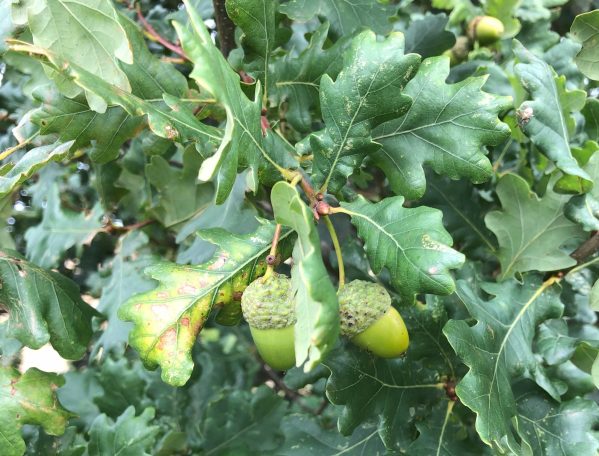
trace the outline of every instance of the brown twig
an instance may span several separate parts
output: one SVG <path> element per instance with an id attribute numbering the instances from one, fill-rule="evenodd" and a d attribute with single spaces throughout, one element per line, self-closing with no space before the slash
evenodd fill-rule
<path id="1" fill-rule="evenodd" d="M 575 250 L 570 256 L 575 259 L 577 263 L 581 263 L 584 259 L 599 251 L 599 232 L 595 232 L 594 234 Z"/>
<path id="2" fill-rule="evenodd" d="M 120 227 L 113 225 L 111 221 L 109 220 L 106 225 L 102 230 L 107 233 L 118 232 L 126 232 L 133 231 L 139 229 L 156 222 L 156 220 L 147 220 L 133 224 Z"/>
<path id="3" fill-rule="evenodd" d="M 232 22 L 227 13 L 225 4 L 225 0 L 213 0 L 214 12 L 214 16 L 217 28 L 217 34 L 219 41 L 221 51 L 226 58 L 229 54 L 235 47 L 235 24 Z"/>
<path id="4" fill-rule="evenodd" d="M 296 391 L 289 388 L 273 369 L 269 366 L 263 363 L 263 370 L 274 383 L 277 389 L 283 392 L 286 398 L 291 401 L 296 403 L 305 411 L 312 414 L 316 415 L 320 415 L 326 406 L 326 404 L 324 408 L 322 405 L 316 410 L 310 408 L 303 404 L 300 400 L 304 397 Z"/>
<path id="5" fill-rule="evenodd" d="M 190 60 L 189 59 L 180 46 L 175 45 L 164 38 L 159 34 L 147 20 L 143 15 L 139 3 L 136 3 L 135 7 L 137 14 L 138 19 L 144 27 L 151 38 L 158 42 L 163 46 L 168 49 L 180 56 L 186 60 Z"/>

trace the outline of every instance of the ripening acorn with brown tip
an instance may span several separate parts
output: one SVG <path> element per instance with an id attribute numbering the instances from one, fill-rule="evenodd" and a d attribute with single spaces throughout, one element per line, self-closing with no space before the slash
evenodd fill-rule
<path id="1" fill-rule="evenodd" d="M 287 276 L 273 272 L 268 276 L 262 277 L 255 280 L 245 289 L 241 299 L 241 304 L 243 315 L 249 325 L 253 340 L 262 359 L 272 368 L 278 370 L 287 370 L 295 365 L 294 335 L 296 318 L 294 296 L 290 280 Z"/>
<path id="2" fill-rule="evenodd" d="M 392 358 L 400 356 L 407 350 L 409 343 L 409 335 L 405 324 L 400 314 L 391 304 L 391 297 L 385 288 L 378 284 L 371 282 L 359 280 L 354 280 L 341 288 L 338 293 L 340 316 L 341 334 L 349 337 L 352 343 L 371 352 L 376 355 L 383 358 Z"/>

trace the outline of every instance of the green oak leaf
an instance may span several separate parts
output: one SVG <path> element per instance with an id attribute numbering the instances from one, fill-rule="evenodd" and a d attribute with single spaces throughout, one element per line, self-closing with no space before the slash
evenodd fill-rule
<path id="1" fill-rule="evenodd" d="M 599 440 L 596 429 L 599 422 L 599 407 L 594 401 L 581 398 L 576 398 L 558 403 L 527 382 L 523 382 L 515 388 L 518 413 L 518 423 L 521 436 L 525 438 L 531 450 L 530 454 L 539 455 L 555 455 L 572 456 L 597 454 L 599 450 Z"/>
<path id="2" fill-rule="evenodd" d="M 581 195 L 575 196 L 568 201 L 565 207 L 564 212 L 565 216 L 572 221 L 578 223 L 586 231 L 590 231 L 599 230 L 599 186 L 595 185 L 588 192 Z M 593 182 L 599 182 L 599 145 L 594 141 L 586 141 L 589 146 L 589 150 L 592 154 L 588 162 L 584 165 L 583 169 L 592 178 Z"/>
<path id="3" fill-rule="evenodd" d="M 345 51 L 343 68 L 334 82 L 328 75 L 322 76 L 320 83 L 320 105 L 326 129 L 306 137 L 314 154 L 312 177 L 323 193 L 328 189 L 333 192 L 337 192 L 345 185 L 347 177 L 360 165 L 365 156 L 378 148 L 371 136 L 372 129 L 384 121 L 399 117 L 409 109 L 412 99 L 403 93 L 404 87 L 414 74 L 419 64 L 420 57 L 415 54 L 404 55 L 404 38 L 400 33 L 394 33 L 383 41 L 377 41 L 376 35 L 370 31 L 365 31 L 354 38 L 349 49 Z"/>
<path id="4" fill-rule="evenodd" d="M 194 64 L 194 68 L 190 75 L 202 90 L 211 95 L 225 110 L 227 119 L 224 135 L 216 152 L 202 163 L 199 173 L 200 180 L 215 179 L 218 204 L 222 204 L 231 191 L 239 169 L 250 168 L 251 177 L 251 190 L 256 191 L 258 186 L 260 169 L 266 167 L 274 167 L 273 172 L 283 171 L 267 149 L 261 129 L 261 111 L 262 107 L 260 85 L 257 86 L 255 100 L 251 102 L 241 89 L 239 74 L 234 71 L 214 43 L 205 25 L 193 7 L 186 1 L 187 9 L 190 16 L 190 27 L 186 28 L 175 22 L 174 25 L 182 44 L 184 50 Z"/>
<path id="5" fill-rule="evenodd" d="M 463 422 L 460 416 L 455 413 L 454 407 L 463 408 L 458 402 L 448 401 L 441 401 L 434 405 L 429 419 L 416 425 L 419 432 L 418 438 L 408 447 L 407 452 L 410 456 L 480 456 L 486 453 L 484 444 L 479 440 L 468 435 L 467 424 Z"/>
<path id="6" fill-rule="evenodd" d="M 301 22 L 307 22 L 315 16 L 324 17 L 331 25 L 332 30 L 337 37 L 352 34 L 363 27 L 369 28 L 378 34 L 385 35 L 393 28 L 389 19 L 394 13 L 396 8 L 391 5 L 387 5 L 382 2 L 367 0 L 290 0 L 280 6 L 279 10 L 293 20 Z"/>
<path id="7" fill-rule="evenodd" d="M 287 408 L 286 402 L 268 387 L 263 385 L 252 392 L 241 390 L 221 390 L 217 392 L 206 408 L 204 419 L 201 425 L 201 433 L 203 437 L 202 447 L 206 454 L 255 454 L 273 454 L 274 450 L 278 448 L 282 440 L 280 425 Z M 235 410 L 234 415 L 229 412 Z"/>
<path id="8" fill-rule="evenodd" d="M 55 267 L 65 252 L 72 247 L 90 243 L 97 233 L 101 231 L 103 227 L 101 220 L 103 213 L 101 207 L 98 203 L 88 212 L 76 212 L 62 208 L 58 186 L 55 182 L 47 191 L 46 205 L 43 212 L 41 223 L 28 229 L 25 233 L 27 258 L 37 265 L 46 268 Z"/>
<path id="9" fill-rule="evenodd" d="M 0 449 L 2 456 L 22 456 L 27 448 L 21 434 L 21 427 L 26 424 L 41 425 L 49 435 L 61 435 L 65 430 L 68 420 L 73 415 L 64 409 L 56 397 L 56 389 L 64 384 L 64 380 L 62 376 L 52 373 L 46 373 L 34 368 L 28 370 L 22 375 L 12 367 L 0 367 L 0 420 L 0 435 L 3 439 Z"/>
<path id="10" fill-rule="evenodd" d="M 178 232 L 176 240 L 180 246 L 176 262 L 183 263 L 200 263 L 206 261 L 214 254 L 215 246 L 195 235 L 197 231 L 209 228 L 222 228 L 230 232 L 238 234 L 244 234 L 254 231 L 259 224 L 257 220 L 258 211 L 246 198 L 247 185 L 246 180 L 247 174 L 245 173 L 237 176 L 233 189 L 223 204 L 217 205 L 214 200 L 211 205 L 197 215 L 187 221 Z M 190 245 L 184 243 L 188 238 L 192 241 Z"/>
<path id="11" fill-rule="evenodd" d="M 319 423 L 316 418 L 304 413 L 287 414 L 281 423 L 281 427 L 285 435 L 284 445 L 278 450 L 278 454 L 285 456 L 334 455 L 353 454 L 358 454 L 372 456 L 381 456 L 388 454 L 385 449 L 378 434 L 378 429 L 374 424 L 366 423 L 358 428 L 349 436 L 343 436 L 334 428 L 329 428 Z"/>
<path id="12" fill-rule="evenodd" d="M 491 16 L 495 17 L 501 21 L 504 25 L 505 30 L 503 36 L 507 38 L 515 36 L 521 30 L 521 23 L 516 16 L 518 7 L 523 3 L 522 0 L 487 0 L 484 4 L 485 14 Z M 530 2 L 534 0 L 526 0 Z"/>
<path id="13" fill-rule="evenodd" d="M 138 97 L 145 100 L 160 99 L 166 93 L 176 97 L 185 97 L 188 90 L 187 78 L 171 64 L 160 59 L 148 49 L 144 36 L 138 25 L 123 14 L 119 14 L 119 21 L 127 35 L 133 55 L 133 62 L 118 62 L 121 68 L 127 76 L 131 86 L 131 92 Z"/>
<path id="14" fill-rule="evenodd" d="M 51 162 L 60 161 L 68 157 L 70 149 L 74 142 L 73 140 L 65 143 L 58 143 L 47 145 L 37 147 L 26 152 L 16 163 L 6 164 L 0 167 L 0 199 L 13 191 L 22 183 L 47 164 Z"/>
<path id="15" fill-rule="evenodd" d="M 426 193 L 421 201 L 423 205 L 441 210 L 443 214 L 443 224 L 451 235 L 455 243 L 460 246 L 460 251 L 477 249 L 482 243 L 484 249 L 494 253 L 497 248 L 492 234 L 484 224 L 484 214 L 490 205 L 481 196 L 477 189 L 464 180 L 456 181 L 430 173 L 427 177 L 427 189 Z"/>
<path id="16" fill-rule="evenodd" d="M 27 428 L 27 435 L 26 442 L 27 448 L 25 454 L 27 456 L 35 456 L 39 455 L 50 456 L 80 456 L 84 455 L 87 445 L 85 438 L 75 426 L 68 426 L 63 434 L 59 437 L 49 435 L 38 428 L 31 430 Z"/>
<path id="17" fill-rule="evenodd" d="M 529 51 L 515 39 L 513 45 L 518 62 L 515 66 L 515 72 L 524 89 L 529 93 L 532 99 L 524 102 L 520 105 L 518 112 L 532 114 L 528 121 L 521 121 L 521 127 L 524 132 L 543 154 L 555 162 L 556 166 L 565 173 L 589 180 L 588 174 L 582 170 L 572 155 L 569 144 L 576 123 L 570 113 L 582 110 L 586 99 L 586 93 L 581 90 L 567 91 L 565 85 L 566 81 L 564 76 L 558 77 L 552 67 Z"/>
<path id="18" fill-rule="evenodd" d="M 8 311 L 7 336 L 15 338 L 25 345 L 37 350 L 49 341 L 62 357 L 69 359 L 80 359 L 84 354 L 92 335 L 91 319 L 99 313 L 81 300 L 78 286 L 69 279 L 53 271 L 45 270 L 28 261 L 16 252 L 0 249 L 0 307 Z"/>
<path id="19" fill-rule="evenodd" d="M 552 23 L 550 19 L 546 19 L 535 21 L 534 23 L 522 21 L 523 26 L 516 37 L 529 50 L 541 55 L 550 48 L 555 45 L 560 41 L 560 35 L 552 30 Z"/>
<path id="20" fill-rule="evenodd" d="M 158 257 L 150 252 L 147 247 L 149 239 L 142 231 L 136 230 L 125 235 L 120 238 L 115 249 L 115 255 L 104 267 L 112 271 L 106 283 L 103 287 L 97 309 L 106 317 L 107 325 L 95 343 L 92 352 L 92 359 L 102 348 L 102 357 L 112 352 L 122 353 L 126 344 L 131 325 L 117 318 L 117 313 L 120 306 L 134 294 L 148 291 L 153 287 L 154 283 L 142 273 L 144 269 L 157 261 Z"/>
<path id="21" fill-rule="evenodd" d="M 360 196 L 352 203 L 341 203 L 344 212 L 351 216 L 351 221 L 357 229 L 359 237 L 364 240 L 366 252 L 373 271 L 378 275 L 385 266 L 390 273 L 392 285 L 407 302 L 412 302 L 416 293 L 450 294 L 454 291 L 455 285 L 449 270 L 459 268 L 465 260 L 464 255 L 450 248 L 453 242 L 451 237 L 442 225 L 442 213 L 438 210 L 427 207 L 407 208 L 403 207 L 404 198 L 400 196 L 389 197 L 376 204 L 371 203 Z"/>
<path id="22" fill-rule="evenodd" d="M 66 60 L 86 69 L 103 80 L 127 92 L 131 92 L 131 86 L 125 73 L 119 66 L 119 61 L 130 64 L 134 62 L 132 50 L 125 31 L 119 21 L 118 15 L 111 2 L 99 0 L 26 0 L 23 7 L 27 12 L 27 23 L 32 33 L 35 45 L 52 51 L 51 61 L 60 67 L 59 62 Z M 90 108 L 101 113 L 107 109 L 106 101 L 90 92 L 86 92 Z M 68 89 L 68 96 L 77 94 Z"/>
<path id="23" fill-rule="evenodd" d="M 574 62 L 574 57 L 580 49 L 581 45 L 572 39 L 564 37 L 562 40 L 547 50 L 543 55 L 543 60 L 549 64 L 559 76 L 565 76 L 568 88 L 578 87 L 582 87 L 584 77 Z"/>
<path id="24" fill-rule="evenodd" d="M 89 456 L 117 455 L 121 456 L 149 456 L 151 450 L 155 445 L 160 429 L 158 425 L 150 425 L 154 418 L 155 414 L 154 408 L 150 407 L 145 408 L 139 416 L 135 416 L 135 407 L 131 406 L 114 422 L 104 414 L 98 416 L 93 422 L 89 431 L 90 439 L 88 446 L 88 452 Z"/>
<path id="25" fill-rule="evenodd" d="M 492 95 L 480 90 L 487 80 L 486 76 L 468 78 L 455 84 L 444 83 L 449 73 L 449 58 L 443 56 L 426 59 L 421 65 L 416 75 L 407 85 L 404 93 L 413 99 L 412 107 L 403 116 L 379 126 L 373 133 L 373 139 L 383 146 L 372 155 L 375 164 L 384 171 L 394 192 L 411 199 L 420 198 L 425 192 L 426 182 L 423 164 L 430 164 L 435 172 L 446 175 L 453 179 L 467 178 L 476 184 L 488 180 L 493 173 L 491 163 L 484 153 L 485 146 L 498 145 L 509 136 L 509 127 L 498 119 L 497 115 L 511 105 L 511 98 Z"/>
<path id="26" fill-rule="evenodd" d="M 119 105 L 132 116 L 147 116 L 148 124 L 153 133 L 163 138 L 180 142 L 194 141 L 202 147 L 207 140 L 216 143 L 222 140 L 222 133 L 219 129 L 200 122 L 195 116 L 189 106 L 180 99 L 167 93 L 162 94 L 162 102 L 150 102 L 105 81 L 96 75 L 69 61 L 60 59 L 51 51 L 31 45 L 18 43 L 12 46 L 12 49 L 21 53 L 28 53 L 52 68 L 56 72 L 62 75 L 88 91 L 100 97 L 109 105 Z M 49 58 L 57 62 L 53 65 L 45 60 Z"/>
<path id="27" fill-rule="evenodd" d="M 274 224 L 263 222 L 255 232 L 248 235 L 234 235 L 218 228 L 205 230 L 198 234 L 204 239 L 220 247 L 211 259 L 203 264 L 188 266 L 171 263 L 158 263 L 146 268 L 145 274 L 161 283 L 153 290 L 132 296 L 119 308 L 118 315 L 122 320 L 134 322 L 134 327 L 129 336 L 130 344 L 138 351 L 145 366 L 151 369 L 162 366 L 162 379 L 171 385 L 180 386 L 186 383 L 193 369 L 191 350 L 213 306 L 222 307 L 232 303 L 235 293 L 242 292 L 249 283 L 265 271 L 265 258 L 268 254 L 274 232 Z M 280 235 L 283 240 L 289 237 L 290 231 Z"/>
<path id="28" fill-rule="evenodd" d="M 323 262 L 319 235 L 315 225 L 313 213 L 303 201 L 296 188 L 285 182 L 279 182 L 272 188 L 271 200 L 276 222 L 290 227 L 299 234 L 293 252 L 294 262 L 291 273 L 292 283 L 296 293 L 296 308 L 297 322 L 295 326 L 295 341 L 296 363 L 299 366 L 307 360 L 304 370 L 309 371 L 324 360 L 337 341 L 339 330 L 339 315 L 337 295 Z"/>
<path id="29" fill-rule="evenodd" d="M 516 401 L 511 385 L 513 379 L 526 378 L 533 380 L 559 401 L 560 395 L 533 352 L 533 341 L 537 326 L 549 318 L 560 318 L 564 307 L 559 298 L 559 292 L 553 280 L 543 283 L 535 276 L 528 275 L 522 285 L 511 279 L 501 284 L 485 283 L 481 285 L 482 291 L 494 297 L 490 302 L 484 299 L 465 281 L 458 281 L 457 296 L 478 324 L 471 327 L 465 320 L 452 320 L 447 323 L 443 331 L 457 354 L 470 369 L 455 388 L 461 401 L 477 414 L 476 429 L 482 440 L 496 448 L 522 455 L 515 429 L 511 424 L 518 414 Z"/>
<path id="30" fill-rule="evenodd" d="M 63 96 L 57 91 L 48 91 L 44 90 L 43 93 L 34 93 L 34 97 L 43 103 L 42 107 L 35 111 L 30 119 L 39 126 L 41 134 L 57 133 L 61 141 L 70 141 L 74 150 L 88 145 L 94 141 L 90 156 L 94 161 L 105 162 L 116 158 L 123 143 L 134 136 L 139 129 L 143 128 L 143 119 L 139 117 L 133 117 L 118 106 L 110 106 L 101 114 L 91 109 L 83 97 L 69 98 Z"/>
<path id="31" fill-rule="evenodd" d="M 408 53 L 417 53 L 423 58 L 439 55 L 444 51 L 452 48 L 456 40 L 454 33 L 445 29 L 449 18 L 444 14 L 427 14 L 424 17 L 414 20 L 408 27 L 405 32 L 405 51 Z"/>
<path id="32" fill-rule="evenodd" d="M 563 269 L 575 265 L 576 261 L 562 248 L 563 244 L 573 242 L 584 237 L 583 230 L 564 216 L 563 209 L 569 197 L 565 195 L 559 195 L 548 189 L 542 199 L 532 192 L 524 179 L 514 174 L 506 174 L 499 181 L 496 191 L 504 210 L 489 212 L 485 218 L 486 225 L 496 235 L 499 242 L 498 256 L 501 266 L 500 281 L 508 278 L 517 273 L 534 270 L 539 271 L 551 271 Z"/>
<path id="33" fill-rule="evenodd" d="M 245 60 L 250 62 L 243 67 L 262 82 L 265 91 L 265 95 L 270 86 L 269 80 L 270 74 L 269 67 L 273 50 L 288 40 L 289 36 L 288 30 L 284 28 L 278 28 L 279 17 L 278 8 L 280 3 L 276 0 L 227 0 L 226 5 L 227 14 L 231 19 L 243 32 L 240 40 L 245 53 Z"/>
<path id="34" fill-rule="evenodd" d="M 156 188 L 158 195 L 153 210 L 156 217 L 164 226 L 169 227 L 186 221 L 206 209 L 213 198 L 213 186 L 209 183 L 197 183 L 198 171 L 202 162 L 202 157 L 194 147 L 187 147 L 183 153 L 183 160 L 182 169 L 172 167 L 164 157 L 157 155 L 153 156 L 149 164 L 145 168 L 145 173 L 150 183 Z"/>
<path id="35" fill-rule="evenodd" d="M 15 250 L 15 243 L 10 231 L 9 232 L 8 225 L 4 227 L 0 228 L 0 246 L 10 249 Z M 0 220 L 7 220 L 11 215 L 13 211 L 13 202 L 11 198 L 4 198 L 0 197 Z"/>
<path id="36" fill-rule="evenodd" d="M 574 38 L 582 44 L 582 48 L 574 60 L 582 73 L 589 78 L 595 80 L 599 80 L 599 10 L 596 10 L 578 15 L 573 21 L 570 32 Z"/>
<path id="37" fill-rule="evenodd" d="M 143 118 L 126 112 L 121 106 L 109 105 L 104 113 L 99 113 L 91 109 L 81 96 L 72 99 L 64 97 L 55 91 L 44 90 L 34 94 L 35 98 L 44 104 L 32 115 L 32 121 L 39 125 L 42 134 L 57 133 L 62 141 L 74 140 L 73 148 L 77 149 L 92 143 L 93 147 L 90 155 L 92 160 L 103 163 L 117 158 L 121 145 L 146 125 Z M 161 61 L 148 50 L 142 34 L 133 22 L 121 15 L 119 19 L 130 41 L 133 54 L 133 64 L 119 64 L 129 79 L 133 94 L 144 100 L 161 100 L 164 93 L 183 98 L 188 90 L 186 78 L 171 65 Z"/>
<path id="38" fill-rule="evenodd" d="M 311 131 L 313 119 L 312 111 L 319 108 L 319 90 L 321 76 L 325 74 L 335 79 L 342 68 L 342 62 L 341 55 L 350 40 L 341 38 L 332 45 L 325 48 L 329 30 L 329 23 L 323 23 L 312 34 L 309 44 L 298 56 L 294 56 L 290 53 L 272 62 L 269 79 L 271 84 L 269 88 L 269 96 L 271 103 L 281 105 L 285 104 L 286 118 L 295 129 L 303 133 Z"/>
<path id="39" fill-rule="evenodd" d="M 595 98 L 587 98 L 585 105 L 581 112 L 585 119 L 584 131 L 588 135 L 589 139 L 594 141 L 599 142 L 599 100 Z"/>
<path id="40" fill-rule="evenodd" d="M 593 182 L 580 177 L 566 174 L 565 174 L 557 180 L 554 186 L 554 191 L 558 193 L 577 194 L 584 194 L 590 192 L 594 187 Z M 594 179 L 592 166 L 589 165 L 589 162 L 592 157 L 599 149 L 599 145 L 594 141 L 588 140 L 579 147 L 571 147 L 572 154 L 584 171 L 586 172 Z"/>
<path id="41" fill-rule="evenodd" d="M 433 426 L 440 418 L 430 414 L 433 408 L 445 418 L 447 398 L 442 381 L 449 378 L 455 378 L 459 371 L 459 364 L 441 331 L 447 320 L 447 314 L 440 303 L 425 306 L 421 304 L 399 309 L 410 333 L 410 345 L 404 357 L 386 360 L 376 357 L 348 343 L 334 352 L 324 363 L 330 372 L 326 387 L 327 396 L 332 403 L 343 407 L 338 419 L 338 430 L 345 435 L 349 435 L 363 423 L 373 422 L 377 424 L 379 434 L 388 450 L 395 451 L 407 448 L 417 435 L 417 426 Z M 444 439 L 452 440 L 455 436 L 445 435 Z M 439 410 L 435 404 L 444 404 Z"/>

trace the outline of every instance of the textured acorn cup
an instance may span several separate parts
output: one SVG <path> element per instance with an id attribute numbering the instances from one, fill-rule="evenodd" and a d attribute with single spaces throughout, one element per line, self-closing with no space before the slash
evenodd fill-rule
<path id="1" fill-rule="evenodd" d="M 241 306 L 244 317 L 250 326 L 251 333 L 255 344 L 263 360 L 275 370 L 287 370 L 295 365 L 294 337 L 295 319 L 293 294 L 289 278 L 284 275 L 274 273 L 267 279 L 259 278 L 251 283 L 244 291 L 241 300 Z"/>
<path id="2" fill-rule="evenodd" d="M 366 281 L 354 280 L 343 287 L 338 293 L 340 316 L 341 333 L 350 338 L 351 342 L 360 347 L 368 350 L 379 357 L 392 358 L 400 356 L 407 350 L 409 343 L 408 331 L 402 318 L 395 308 L 391 307 L 391 299 L 386 289 L 378 284 Z"/>
<path id="3" fill-rule="evenodd" d="M 503 23 L 497 18 L 490 16 L 479 16 L 474 18 L 469 25 L 469 32 L 472 38 L 482 45 L 486 45 L 491 44 L 499 40 L 505 31 Z"/>

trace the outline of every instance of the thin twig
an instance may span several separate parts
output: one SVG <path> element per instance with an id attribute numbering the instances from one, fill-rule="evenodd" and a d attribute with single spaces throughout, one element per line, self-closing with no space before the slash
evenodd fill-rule
<path id="1" fill-rule="evenodd" d="M 217 29 L 217 34 L 221 51 L 226 58 L 229 54 L 235 47 L 235 24 L 232 22 L 227 13 L 225 4 L 225 0 L 213 0 L 214 12 L 214 17 Z"/>
<path id="2" fill-rule="evenodd" d="M 113 225 L 110 220 L 104 228 L 103 231 L 107 233 L 118 232 L 126 232 L 133 231 L 139 229 L 156 222 L 156 220 L 147 220 L 133 224 L 120 227 Z"/>
<path id="3" fill-rule="evenodd" d="M 578 263 L 582 262 L 584 259 L 595 253 L 599 250 L 599 232 L 598 232 L 588 239 L 573 252 L 570 256 L 575 259 Z"/>
<path id="4" fill-rule="evenodd" d="M 148 33 L 149 37 L 160 43 L 163 46 L 168 49 L 177 54 L 186 60 L 190 60 L 184 52 L 181 47 L 174 44 L 170 42 L 161 36 L 153 27 L 142 14 L 141 8 L 138 2 L 135 7 L 139 21 L 140 21 Z"/>
<path id="5" fill-rule="evenodd" d="M 269 365 L 263 364 L 263 370 L 270 378 L 275 384 L 278 389 L 283 392 L 286 397 L 291 401 L 296 403 L 305 411 L 312 414 L 317 415 L 321 414 L 320 407 L 317 411 L 308 407 L 301 402 L 302 397 L 297 391 L 290 389 L 278 375 Z"/>

